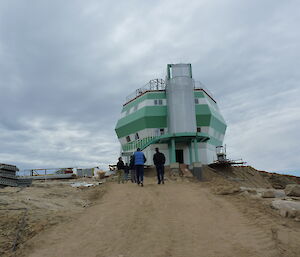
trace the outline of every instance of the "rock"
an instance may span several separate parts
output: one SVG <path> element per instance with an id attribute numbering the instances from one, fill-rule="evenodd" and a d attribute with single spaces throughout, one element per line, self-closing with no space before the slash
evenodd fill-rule
<path id="1" fill-rule="evenodd" d="M 249 192 L 247 191 L 242 191 L 239 195 L 246 197 L 249 197 Z"/>
<path id="2" fill-rule="evenodd" d="M 183 172 L 183 176 L 189 178 L 193 178 L 193 175 L 191 171 L 187 169 L 184 169 Z"/>
<path id="3" fill-rule="evenodd" d="M 291 197 L 291 199 L 296 201 L 300 201 L 300 197 Z"/>
<path id="4" fill-rule="evenodd" d="M 288 184 L 285 189 L 286 190 L 284 190 L 287 196 L 294 196 L 299 197 L 300 195 L 300 185 L 296 184 Z"/>
<path id="5" fill-rule="evenodd" d="M 262 192 L 262 197 L 265 198 L 275 198 L 275 194 L 274 191 L 270 190 Z"/>
<path id="6" fill-rule="evenodd" d="M 286 218 L 288 215 L 288 210 L 285 208 L 283 208 L 279 210 L 279 214 L 283 217 Z"/>
<path id="7" fill-rule="evenodd" d="M 298 202 L 282 200 L 274 200 L 273 202 L 272 200 L 271 207 L 278 210 L 279 210 L 280 215 L 283 217 L 294 218 L 299 218 L 300 220 L 300 203 Z"/>
<path id="8" fill-rule="evenodd" d="M 249 197 L 256 200 L 261 200 L 261 196 L 257 194 L 256 195 L 254 194 L 249 194 Z"/>
<path id="9" fill-rule="evenodd" d="M 281 208 L 279 212 L 281 216 L 287 218 L 285 217 L 290 218 L 297 218 L 300 216 L 298 215 L 299 213 L 300 212 L 295 209 L 291 209 L 283 208 L 282 210 Z"/>
<path id="10" fill-rule="evenodd" d="M 255 194 L 256 196 L 257 192 L 255 189 L 250 189 L 246 191 L 250 194 Z"/>
<path id="11" fill-rule="evenodd" d="M 278 210 L 286 208 L 284 209 L 293 209 L 300 210 L 300 203 L 295 201 L 290 201 L 282 200 L 278 199 L 280 200 L 273 200 L 271 204 L 271 207 Z"/>
<path id="12" fill-rule="evenodd" d="M 292 209 L 288 210 L 288 212 L 287 217 L 290 218 L 295 218 L 297 215 L 297 210 L 295 209 Z"/>
<path id="13" fill-rule="evenodd" d="M 274 183 L 273 186 L 274 189 L 284 189 L 284 186 L 280 184 Z"/>
<path id="14" fill-rule="evenodd" d="M 221 195 L 228 195 L 240 192 L 241 191 L 239 187 L 220 187 L 216 188 L 216 194 Z"/>

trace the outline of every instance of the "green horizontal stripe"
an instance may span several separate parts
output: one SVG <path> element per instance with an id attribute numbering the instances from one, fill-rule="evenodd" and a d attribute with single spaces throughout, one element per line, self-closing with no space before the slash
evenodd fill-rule
<path id="1" fill-rule="evenodd" d="M 124 106 L 123 107 L 122 112 L 124 112 L 128 110 L 134 106 L 142 102 L 147 99 L 166 99 L 166 92 L 148 92 L 143 95 L 137 98 Z M 195 98 L 208 98 L 213 104 L 214 102 L 202 91 L 194 91 L 194 94 Z"/>
<path id="2" fill-rule="evenodd" d="M 147 106 L 119 120 L 115 129 L 117 134 L 118 138 L 123 137 L 141 130 L 148 128 L 163 128 L 167 127 L 167 106 Z M 215 116 L 215 112 L 212 113 L 210 109 L 207 105 L 197 105 L 196 108 L 196 123 L 198 127 L 205 126 L 209 126 L 213 128 L 220 133 L 225 134 L 226 128 L 226 123 L 225 123 L 217 117 Z"/>
<path id="3" fill-rule="evenodd" d="M 166 93 L 164 92 L 148 92 L 142 95 L 143 96 L 138 97 L 134 100 L 124 106 L 123 107 L 122 112 L 124 112 L 128 110 L 134 106 L 142 102 L 147 99 L 166 99 Z"/>
<path id="4" fill-rule="evenodd" d="M 117 134 L 118 138 L 120 138 L 136 132 L 148 128 L 163 128 L 167 127 L 167 106 L 147 106 L 125 117 L 120 119 L 117 124 L 115 130 Z"/>

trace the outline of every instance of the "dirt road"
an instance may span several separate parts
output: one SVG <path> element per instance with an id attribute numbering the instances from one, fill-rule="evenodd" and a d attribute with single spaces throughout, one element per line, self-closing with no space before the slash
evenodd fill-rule
<path id="1" fill-rule="evenodd" d="M 183 182 L 169 182 L 164 185 L 157 185 L 153 178 L 148 178 L 143 188 L 131 183 L 125 184 L 108 184 L 107 192 L 96 205 L 88 209 L 76 219 L 68 223 L 63 224 L 41 234 L 29 242 L 30 249 L 26 256 L 35 257 L 76 257 L 154 257 L 166 257 L 201 256 L 205 257 L 262 256 L 266 257 L 281 256 L 273 240 L 271 231 L 266 231 L 252 223 L 242 212 L 231 203 L 223 198 L 211 194 L 208 189 L 199 183 Z"/>

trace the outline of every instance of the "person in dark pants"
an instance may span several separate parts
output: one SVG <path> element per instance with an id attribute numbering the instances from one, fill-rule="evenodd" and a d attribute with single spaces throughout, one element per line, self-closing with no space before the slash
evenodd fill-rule
<path id="1" fill-rule="evenodd" d="M 136 172 L 137 184 L 143 187 L 144 168 L 144 164 L 146 161 L 145 155 L 144 154 L 139 147 L 136 152 L 135 152 L 133 156 L 135 168 Z"/>
<path id="2" fill-rule="evenodd" d="M 156 152 L 153 157 L 153 160 L 154 164 L 156 167 L 157 174 L 158 184 L 164 184 L 164 173 L 165 155 L 163 153 L 159 152 L 159 148 L 155 148 Z"/>
<path id="3" fill-rule="evenodd" d="M 121 180 L 123 184 L 124 182 L 124 170 L 125 166 L 123 161 L 121 156 L 120 158 L 119 156 L 117 166 L 117 171 L 116 173 L 118 177 L 118 182 L 120 185 Z"/>
<path id="4" fill-rule="evenodd" d="M 130 170 L 131 180 L 132 183 L 136 183 L 137 182 L 136 177 L 136 172 L 134 163 L 134 159 L 133 154 L 130 158 L 130 162 L 129 166 Z"/>
<path id="5" fill-rule="evenodd" d="M 124 167 L 124 178 L 126 182 L 128 181 L 129 169 L 128 163 L 126 163 Z"/>

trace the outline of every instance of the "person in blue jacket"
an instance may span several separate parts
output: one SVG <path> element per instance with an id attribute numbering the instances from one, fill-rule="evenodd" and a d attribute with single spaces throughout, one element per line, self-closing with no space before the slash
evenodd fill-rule
<path id="1" fill-rule="evenodd" d="M 136 171 L 137 184 L 143 187 L 144 168 L 144 164 L 146 161 L 145 155 L 144 154 L 139 147 L 137 150 L 134 154 L 133 156 L 134 162 L 135 167 Z"/>

